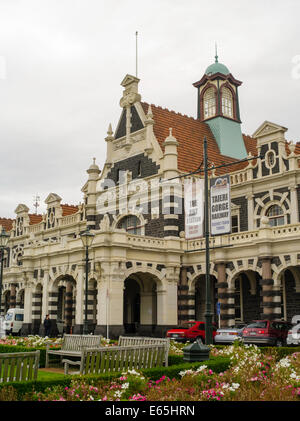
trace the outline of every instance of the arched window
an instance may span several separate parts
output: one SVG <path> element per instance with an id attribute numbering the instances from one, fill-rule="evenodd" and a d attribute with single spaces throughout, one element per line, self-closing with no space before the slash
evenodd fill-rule
<path id="1" fill-rule="evenodd" d="M 121 219 L 118 223 L 117 228 L 122 228 L 126 230 L 129 234 L 141 235 L 141 223 L 139 219 L 139 218 L 134 215 L 128 215 Z"/>
<path id="2" fill-rule="evenodd" d="M 272 205 L 267 211 L 266 215 L 269 219 L 270 226 L 275 226 L 284 225 L 285 223 L 285 219 L 283 211 L 281 207 L 277 205 Z"/>
<path id="3" fill-rule="evenodd" d="M 216 100 L 215 89 L 212 87 L 206 90 L 203 97 L 203 104 L 204 114 L 204 118 L 208 118 L 214 116 L 216 113 Z"/>
<path id="4" fill-rule="evenodd" d="M 233 118 L 233 99 L 231 91 L 227 88 L 225 87 L 223 88 L 222 89 L 222 113 L 225 117 L 226 116 Z"/>

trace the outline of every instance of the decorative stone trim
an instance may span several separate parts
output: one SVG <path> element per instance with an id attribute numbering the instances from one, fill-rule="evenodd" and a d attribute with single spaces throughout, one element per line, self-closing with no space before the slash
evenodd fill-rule
<path id="1" fill-rule="evenodd" d="M 271 308 L 275 308 L 279 306 L 279 303 L 277 302 L 262 302 L 261 305 L 262 307 Z"/>
<path id="2" fill-rule="evenodd" d="M 186 304 L 188 305 L 182 304 L 184 305 L 178 305 L 178 310 L 194 310 L 195 306 L 194 305 L 190 305 Z"/>
<path id="3" fill-rule="evenodd" d="M 195 314 L 190 314 L 186 315 L 182 314 L 179 314 L 178 317 L 178 319 L 184 321 L 195 320 Z"/>
<path id="4" fill-rule="evenodd" d="M 191 295 L 187 294 L 188 295 L 178 295 L 178 300 L 193 300 L 194 302 L 195 298 L 195 295 Z"/>
<path id="5" fill-rule="evenodd" d="M 220 283 L 216 283 L 215 286 L 217 288 L 228 288 L 228 283 L 226 282 L 218 282 Z"/>
<path id="6" fill-rule="evenodd" d="M 234 303 L 220 303 L 220 306 L 221 310 L 234 309 L 235 307 Z"/>
<path id="7" fill-rule="evenodd" d="M 260 292 L 260 296 L 272 297 L 276 297 L 277 296 L 281 297 L 281 295 L 280 291 L 268 290 L 264 290 Z"/>
<path id="8" fill-rule="evenodd" d="M 181 291 L 188 291 L 189 289 L 188 285 L 178 285 L 178 290 Z"/>
<path id="9" fill-rule="evenodd" d="M 272 279 L 260 279 L 259 281 L 261 286 L 267 286 L 274 285 L 274 280 Z"/>
<path id="10" fill-rule="evenodd" d="M 234 298 L 235 296 L 235 294 L 233 293 L 217 293 L 217 298 L 224 299 L 230 298 Z"/>

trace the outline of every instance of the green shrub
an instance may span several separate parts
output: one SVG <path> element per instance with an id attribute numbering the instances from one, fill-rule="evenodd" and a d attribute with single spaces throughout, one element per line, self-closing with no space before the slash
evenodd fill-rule
<path id="1" fill-rule="evenodd" d="M 156 380 L 160 379 L 164 375 L 170 378 L 180 378 L 182 377 L 178 374 L 182 371 L 190 369 L 195 369 L 202 365 L 206 365 L 210 369 L 216 373 L 224 372 L 229 368 L 230 364 L 230 358 L 218 357 L 212 357 L 207 361 L 188 363 L 190 362 L 183 362 L 182 364 L 172 365 L 168 367 L 157 367 L 143 370 L 143 374 L 147 377 L 152 380 Z"/>
<path id="2" fill-rule="evenodd" d="M 183 359 L 183 355 L 169 355 L 168 358 L 168 364 L 169 366 L 178 364 L 182 364 L 184 362 Z"/>
<path id="3" fill-rule="evenodd" d="M 97 381 L 109 382 L 110 381 L 121 376 L 121 371 L 116 373 L 92 374 L 80 376 L 78 375 L 71 375 L 63 377 L 53 375 L 51 379 L 40 380 L 19 382 L 11 382 L 0 384 L 0 391 L 4 388 L 11 386 L 15 389 L 18 400 L 22 400 L 25 395 L 29 395 L 33 392 L 43 392 L 48 388 L 52 388 L 58 386 L 69 387 L 71 383 L 71 380 L 84 379 L 85 382 L 91 384 Z M 210 360 L 201 362 L 185 363 L 168 367 L 160 367 L 142 370 L 143 375 L 151 380 L 158 380 L 164 375 L 170 378 L 180 378 L 179 371 L 190 369 L 195 369 L 204 364 L 210 369 L 217 373 L 225 371 L 230 365 L 230 358 L 219 357 L 217 358 L 212 357 Z"/>
<path id="4" fill-rule="evenodd" d="M 15 345 L 2 345 L 1 343 L 0 348 L 0 353 L 6 353 L 25 352 L 30 352 L 38 350 L 40 351 L 40 356 L 39 365 L 40 369 L 45 367 L 46 355 L 46 349 L 44 348 L 31 348 Z"/>
<path id="5" fill-rule="evenodd" d="M 283 358 L 296 352 L 300 352 L 300 346 L 296 347 L 262 347 L 261 350 L 264 353 L 272 353 L 276 355 L 277 360 L 279 360 Z"/>

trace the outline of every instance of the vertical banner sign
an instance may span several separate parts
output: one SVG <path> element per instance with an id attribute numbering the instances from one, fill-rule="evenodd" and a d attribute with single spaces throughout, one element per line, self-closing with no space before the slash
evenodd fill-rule
<path id="1" fill-rule="evenodd" d="M 203 237 L 204 196 L 204 179 L 198 179 L 192 180 L 184 180 L 184 196 L 185 218 L 185 235 L 186 239 L 192 239 L 196 238 Z"/>
<path id="2" fill-rule="evenodd" d="M 211 231 L 211 235 L 219 235 L 229 233 L 231 232 L 231 210 L 230 187 L 230 180 L 228 175 L 224 175 L 210 180 L 210 190 L 211 204 L 210 209 Z"/>

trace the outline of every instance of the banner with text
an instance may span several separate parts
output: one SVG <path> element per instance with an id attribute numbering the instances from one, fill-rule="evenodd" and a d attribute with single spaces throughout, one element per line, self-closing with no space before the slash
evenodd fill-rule
<path id="1" fill-rule="evenodd" d="M 185 235 L 186 239 L 191 239 L 198 238 L 203 236 L 203 230 L 204 208 L 204 179 L 191 179 L 184 181 L 184 195 L 185 217 Z"/>
<path id="2" fill-rule="evenodd" d="M 231 210 L 230 187 L 230 180 L 228 175 L 224 175 L 210 180 L 210 187 L 211 207 L 210 211 L 211 229 L 211 235 L 219 235 L 229 233 L 231 232 Z"/>

